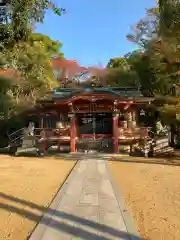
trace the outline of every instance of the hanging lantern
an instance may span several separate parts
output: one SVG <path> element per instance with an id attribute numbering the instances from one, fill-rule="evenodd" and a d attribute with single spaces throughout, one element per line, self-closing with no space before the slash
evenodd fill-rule
<path id="1" fill-rule="evenodd" d="M 140 111 L 140 115 L 143 116 L 145 116 L 145 112 L 142 108 Z"/>
<path id="2" fill-rule="evenodd" d="M 72 113 L 68 113 L 68 117 L 71 121 L 74 116 L 74 114 Z"/>

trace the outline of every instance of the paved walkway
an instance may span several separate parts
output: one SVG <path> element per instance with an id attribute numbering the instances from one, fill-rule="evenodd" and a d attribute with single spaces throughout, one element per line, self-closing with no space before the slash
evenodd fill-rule
<path id="1" fill-rule="evenodd" d="M 105 157 L 93 157 L 89 155 L 78 157 L 76 158 L 81 158 L 68 178 L 67 182 L 59 192 L 47 214 L 44 217 L 32 235 L 30 240 L 69 240 L 73 239 L 102 240 L 120 239 L 131 240 L 139 240 L 140 238 L 129 232 L 127 224 L 120 209 L 119 202 L 114 192 L 113 186 L 110 179 L 109 173 L 107 169 Z"/>

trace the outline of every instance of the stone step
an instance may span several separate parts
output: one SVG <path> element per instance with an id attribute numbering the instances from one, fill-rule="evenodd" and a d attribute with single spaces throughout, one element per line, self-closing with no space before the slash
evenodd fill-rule
<path id="1" fill-rule="evenodd" d="M 36 154 L 38 151 L 39 150 L 35 147 L 28 147 L 26 148 L 18 147 L 16 151 L 15 155 L 26 153 L 32 153 Z"/>

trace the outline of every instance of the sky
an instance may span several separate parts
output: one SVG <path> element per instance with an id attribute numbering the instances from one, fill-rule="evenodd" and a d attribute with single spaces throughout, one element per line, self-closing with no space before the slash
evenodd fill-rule
<path id="1" fill-rule="evenodd" d="M 62 51 L 64 52 L 66 58 L 72 60 L 77 60 L 77 62 L 83 66 L 95 66 L 99 65 L 106 66 L 110 58 L 122 56 L 127 53 L 135 49 L 135 45 L 131 43 L 126 39 L 126 35 L 130 32 L 132 25 L 136 23 L 145 15 L 146 9 L 155 6 L 155 0 L 60 0 L 55 0 L 59 7 L 66 8 L 67 13 L 60 17 L 49 11 L 46 14 L 44 23 L 37 26 L 36 31 L 50 36 L 54 40 L 58 40 L 63 43 Z"/>

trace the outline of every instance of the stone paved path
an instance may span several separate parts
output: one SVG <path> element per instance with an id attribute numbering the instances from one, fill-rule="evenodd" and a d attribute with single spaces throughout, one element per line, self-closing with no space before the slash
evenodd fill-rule
<path id="1" fill-rule="evenodd" d="M 74 170 L 70 175 L 66 184 L 66 188 L 62 194 L 60 189 L 59 200 L 56 200 L 56 206 L 54 212 L 51 208 L 50 211 L 42 220 L 29 240 L 66 240 L 77 239 L 98 240 L 102 239 L 107 240 L 122 239 L 129 240 L 131 239 L 136 240 L 141 239 L 136 236 L 131 235 L 128 231 L 119 206 L 119 203 L 115 195 L 111 181 L 107 170 L 106 161 L 103 157 L 93 157 L 86 155 L 88 156 L 81 156 L 81 160 L 77 164 Z"/>

